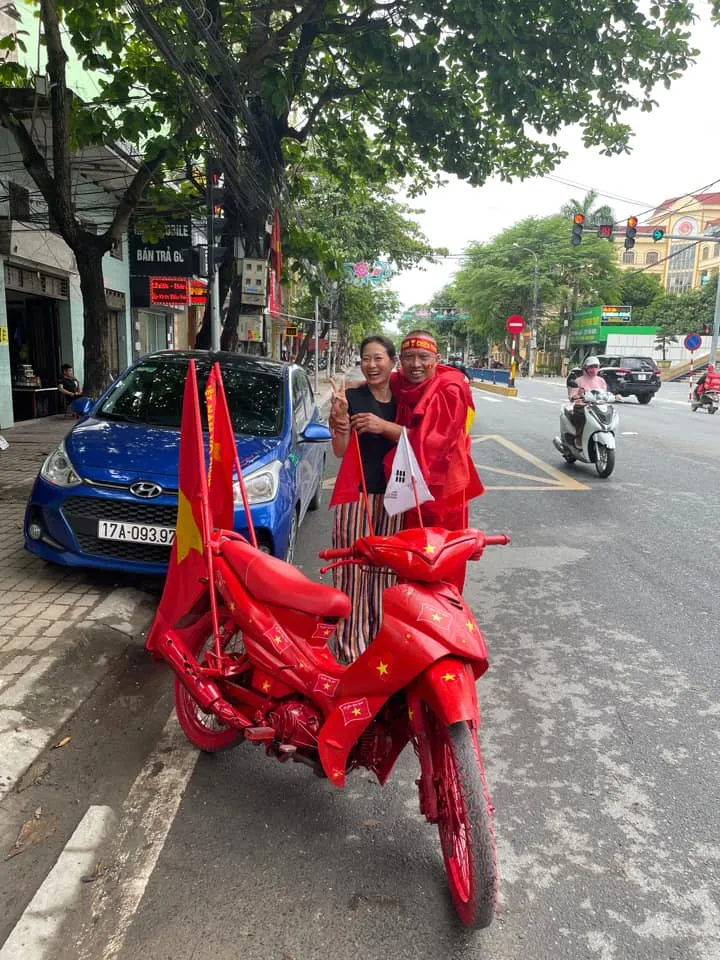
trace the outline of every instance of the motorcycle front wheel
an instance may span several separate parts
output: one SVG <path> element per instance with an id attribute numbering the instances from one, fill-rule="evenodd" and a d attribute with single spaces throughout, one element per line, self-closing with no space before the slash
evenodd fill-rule
<path id="1" fill-rule="evenodd" d="M 213 753 L 233 747 L 243 737 L 240 731 L 223 723 L 212 713 L 204 711 L 177 676 L 174 689 L 176 712 L 180 726 L 190 742 L 203 752 Z M 213 643 L 212 625 L 207 616 L 199 620 L 187 641 L 190 650 L 202 667 L 204 660 L 204 653 L 212 647 Z"/>
<path id="2" fill-rule="evenodd" d="M 491 808 L 476 734 L 465 721 L 445 726 L 428 709 L 433 769 L 438 792 L 438 826 L 444 862 L 453 904 L 460 920 L 466 927 L 487 928 L 493 920 L 498 892 L 496 849 L 491 817 Z"/>
<path id="3" fill-rule="evenodd" d="M 615 464 L 615 451 L 607 448 L 604 444 L 595 443 L 595 465 L 597 473 L 600 478 L 607 478 L 612 474 Z"/>

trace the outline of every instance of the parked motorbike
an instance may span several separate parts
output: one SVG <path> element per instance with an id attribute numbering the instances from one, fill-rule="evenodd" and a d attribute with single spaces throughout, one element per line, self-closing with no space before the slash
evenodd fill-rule
<path id="1" fill-rule="evenodd" d="M 709 414 L 715 414 L 720 406 L 720 391 L 714 390 L 704 390 L 698 400 L 694 395 L 691 404 L 691 411 L 694 412 L 699 409 L 704 409 Z"/>
<path id="2" fill-rule="evenodd" d="M 323 551 L 319 556 L 335 561 L 320 572 L 345 563 L 393 569 L 402 581 L 383 592 L 383 622 L 369 649 L 348 667 L 338 663 L 327 647 L 339 621 L 350 613 L 350 599 L 337 589 L 308 580 L 298 569 L 257 549 L 237 534 L 219 530 L 211 541 L 215 595 L 209 585 L 201 610 L 162 637 L 158 649 L 176 671 L 175 698 L 178 719 L 189 740 L 203 751 L 214 752 L 246 740 L 264 745 L 267 756 L 303 763 L 336 786 L 343 787 L 350 770 L 368 768 L 384 786 L 401 751 L 410 742 L 421 766 L 418 785 L 420 812 L 437 827 L 452 899 L 462 924 L 482 928 L 492 923 L 497 892 L 497 872 L 490 804 L 478 740 L 480 721 L 475 682 L 488 668 L 488 652 L 481 630 L 459 592 L 444 579 L 468 560 L 479 560 L 487 546 L 509 543 L 506 535 L 487 536 L 479 530 L 448 531 L 437 528 L 408 529 L 389 537 L 368 536 L 357 540 L 351 548 Z M 219 636 L 214 635 L 212 606 L 216 598 Z"/>
<path id="3" fill-rule="evenodd" d="M 553 438 L 553 444 L 568 463 L 581 462 L 594 464 L 599 477 L 608 478 L 612 473 L 615 465 L 616 433 L 619 423 L 619 418 L 613 403 L 613 394 L 602 391 L 585 392 L 583 397 L 585 418 L 580 445 L 576 443 L 576 429 L 570 418 L 573 411 L 573 402 L 563 406 L 560 413 L 560 435 Z"/>

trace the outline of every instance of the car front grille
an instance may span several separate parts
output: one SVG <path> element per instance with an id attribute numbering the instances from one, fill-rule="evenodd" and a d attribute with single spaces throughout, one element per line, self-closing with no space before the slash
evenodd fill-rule
<path id="1" fill-rule="evenodd" d="M 71 528 L 82 551 L 90 555 L 122 560 L 159 564 L 167 564 L 171 549 L 166 545 L 106 540 L 97 537 L 97 523 L 99 519 L 175 527 L 177 510 L 174 506 L 132 501 L 77 496 L 66 499 L 61 511 Z"/>

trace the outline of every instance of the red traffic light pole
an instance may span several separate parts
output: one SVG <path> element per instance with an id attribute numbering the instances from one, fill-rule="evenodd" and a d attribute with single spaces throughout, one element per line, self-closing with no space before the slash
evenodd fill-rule
<path id="1" fill-rule="evenodd" d="M 509 386 L 513 388 L 515 383 L 516 361 L 516 351 L 517 341 L 525 326 L 524 318 L 519 315 L 513 315 L 506 320 L 506 329 L 511 335 L 511 360 Z"/>

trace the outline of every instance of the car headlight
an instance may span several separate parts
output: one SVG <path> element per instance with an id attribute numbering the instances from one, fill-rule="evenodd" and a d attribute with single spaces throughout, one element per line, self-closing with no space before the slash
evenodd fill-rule
<path id="1" fill-rule="evenodd" d="M 46 459 L 41 468 L 40 474 L 44 480 L 61 487 L 71 487 L 80 484 L 82 480 L 74 468 L 67 454 L 63 441 Z"/>
<path id="2" fill-rule="evenodd" d="M 249 504 L 257 504 L 271 502 L 277 495 L 281 465 L 280 461 L 276 460 L 244 476 L 244 480 Z M 239 484 L 236 479 L 233 484 L 233 497 L 236 505 L 242 505 L 242 498 Z"/>

